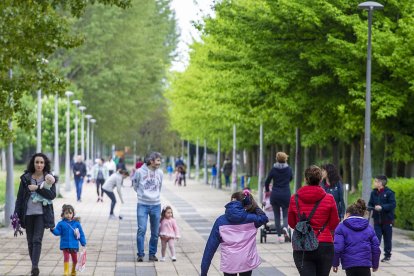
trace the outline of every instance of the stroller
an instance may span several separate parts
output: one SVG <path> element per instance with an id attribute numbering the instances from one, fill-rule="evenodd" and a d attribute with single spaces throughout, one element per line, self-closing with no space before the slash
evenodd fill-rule
<path id="1" fill-rule="evenodd" d="M 262 207 L 264 212 L 268 218 L 269 222 L 262 226 L 260 230 L 260 243 L 266 242 L 267 236 L 269 234 L 277 234 L 277 233 L 274 220 L 274 214 L 272 206 L 270 203 L 270 193 L 265 193 L 264 191 Z"/>

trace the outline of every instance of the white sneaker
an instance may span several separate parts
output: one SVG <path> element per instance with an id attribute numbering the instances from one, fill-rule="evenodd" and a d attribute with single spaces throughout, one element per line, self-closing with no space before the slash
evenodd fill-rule
<path id="1" fill-rule="evenodd" d="M 174 256 L 171 257 L 171 258 L 174 263 L 176 261 L 176 257 Z"/>
<path id="2" fill-rule="evenodd" d="M 165 262 L 166 258 L 165 257 L 161 257 L 160 260 L 160 262 Z"/>

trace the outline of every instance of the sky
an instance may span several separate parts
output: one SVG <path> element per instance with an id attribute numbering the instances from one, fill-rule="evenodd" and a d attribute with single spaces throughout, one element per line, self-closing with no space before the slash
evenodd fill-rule
<path id="1" fill-rule="evenodd" d="M 171 70 L 176 71 L 184 71 L 189 61 L 188 50 L 189 52 L 189 46 L 195 38 L 195 40 L 200 39 L 200 35 L 198 31 L 192 26 L 192 21 L 198 21 L 205 15 L 212 14 L 211 7 L 213 0 L 172 0 L 171 6 L 173 10 L 175 10 L 177 21 L 178 27 L 181 34 L 179 39 L 178 48 L 178 57 L 176 61 L 174 61 Z"/>

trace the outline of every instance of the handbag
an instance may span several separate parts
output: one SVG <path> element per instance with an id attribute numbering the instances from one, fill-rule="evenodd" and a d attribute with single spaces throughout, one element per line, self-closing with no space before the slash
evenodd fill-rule
<path id="1" fill-rule="evenodd" d="M 86 247 L 85 249 L 78 253 L 78 261 L 76 265 L 76 271 L 81 272 L 83 272 L 85 268 L 86 264 Z"/>

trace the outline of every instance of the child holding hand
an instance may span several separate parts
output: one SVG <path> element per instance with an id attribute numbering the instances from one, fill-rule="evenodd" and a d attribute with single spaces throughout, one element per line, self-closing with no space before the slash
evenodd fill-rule
<path id="1" fill-rule="evenodd" d="M 69 256 L 71 256 L 72 262 L 72 269 L 71 274 L 72 276 L 76 275 L 77 253 L 79 249 L 79 242 L 84 248 L 86 245 L 86 239 L 81 225 L 78 217 L 75 217 L 75 213 L 74 208 L 70 205 L 63 204 L 62 211 L 61 215 L 62 219 L 53 230 L 52 228 L 51 231 L 55 236 L 60 236 L 60 250 L 62 250 L 64 255 L 64 275 L 67 276 L 69 275 Z"/>
<path id="2" fill-rule="evenodd" d="M 175 239 L 179 240 L 180 236 L 178 227 L 174 218 L 172 209 L 170 206 L 166 206 L 162 211 L 161 215 L 160 224 L 159 234 L 161 241 L 161 257 L 160 261 L 165 262 L 165 256 L 167 244 L 169 248 L 171 256 L 172 261 L 174 262 L 176 261 L 175 250 Z"/>

